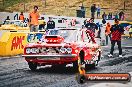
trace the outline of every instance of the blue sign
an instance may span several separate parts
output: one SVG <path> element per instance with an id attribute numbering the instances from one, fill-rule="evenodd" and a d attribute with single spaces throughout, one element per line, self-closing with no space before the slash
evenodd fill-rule
<path id="1" fill-rule="evenodd" d="M 28 34 L 27 39 L 28 42 L 31 43 L 41 41 L 41 39 L 43 35 L 42 33 L 37 33 L 35 34 Z"/>

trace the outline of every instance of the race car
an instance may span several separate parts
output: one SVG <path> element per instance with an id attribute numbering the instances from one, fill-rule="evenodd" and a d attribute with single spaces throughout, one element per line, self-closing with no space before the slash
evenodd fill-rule
<path id="1" fill-rule="evenodd" d="M 65 67 L 67 64 L 71 64 L 72 62 L 74 69 L 78 69 L 78 67 L 79 63 L 84 64 L 86 68 L 92 67 L 93 69 L 96 65 L 97 66 L 101 56 L 101 47 L 97 43 L 93 42 L 89 33 L 86 29 L 74 29 L 68 28 L 70 29 L 51 29 L 47 34 L 42 37 L 41 41 L 39 41 L 35 43 L 30 43 L 25 46 L 24 51 L 24 55 L 22 55 L 28 63 L 30 69 L 32 70 L 36 70 L 37 68 L 37 66 L 51 65 L 53 66 L 57 65 L 61 67 Z M 78 62 L 79 59 L 82 62 Z"/>

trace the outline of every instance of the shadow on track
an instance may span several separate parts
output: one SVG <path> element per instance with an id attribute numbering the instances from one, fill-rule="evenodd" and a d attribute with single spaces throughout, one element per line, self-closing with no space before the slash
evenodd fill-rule
<path id="1" fill-rule="evenodd" d="M 37 71 L 31 71 L 30 69 L 30 72 L 34 73 L 32 72 L 37 73 L 39 73 L 44 74 L 42 73 L 47 74 L 64 74 L 71 75 L 79 73 L 77 69 L 74 69 L 74 67 L 70 66 L 62 68 L 58 67 L 54 67 L 50 66 L 52 67 L 41 67 L 36 70 Z M 98 69 L 98 67 L 96 68 L 92 68 L 94 69 L 88 68 L 90 69 L 86 70 L 87 72 L 96 70 L 97 69 Z"/>
<path id="2" fill-rule="evenodd" d="M 53 66 L 49 67 L 45 66 L 46 67 L 40 67 L 35 71 L 31 71 L 34 72 L 44 73 L 51 74 L 70 74 L 68 75 L 78 73 L 78 71 L 72 67 L 62 67 L 64 68 L 58 67 L 51 67 Z"/>

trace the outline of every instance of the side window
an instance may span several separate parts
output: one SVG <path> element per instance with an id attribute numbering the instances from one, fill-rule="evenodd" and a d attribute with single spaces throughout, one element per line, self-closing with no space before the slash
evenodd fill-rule
<path id="1" fill-rule="evenodd" d="M 82 32 L 81 30 L 78 34 L 77 39 L 78 42 L 82 42 L 83 41 L 82 36 Z"/>

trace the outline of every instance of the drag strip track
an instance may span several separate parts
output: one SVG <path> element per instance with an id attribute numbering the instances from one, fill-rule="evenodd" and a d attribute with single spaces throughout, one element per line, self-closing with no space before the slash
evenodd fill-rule
<path id="1" fill-rule="evenodd" d="M 75 79 L 77 72 L 72 67 L 72 65 L 70 65 L 63 69 L 56 68 L 49 66 L 39 67 L 36 72 L 35 70 L 34 72 L 29 69 L 28 66 L 28 65 L 24 58 L 20 57 L 16 57 L 18 58 L 5 58 L 7 59 L 0 58 L 0 87 L 87 87 L 92 85 L 96 83 L 88 83 L 88 82 L 82 85 L 78 84 Z M 103 57 L 104 56 L 99 63 L 99 65 L 94 69 L 87 70 L 88 73 L 124 73 L 131 72 L 132 70 L 132 50 L 130 49 L 123 49 L 123 58 L 119 58 L 118 55 L 118 51 L 115 50 L 114 58 L 108 58 L 107 55 L 109 53 L 109 49 L 105 49 L 103 53 Z"/>

